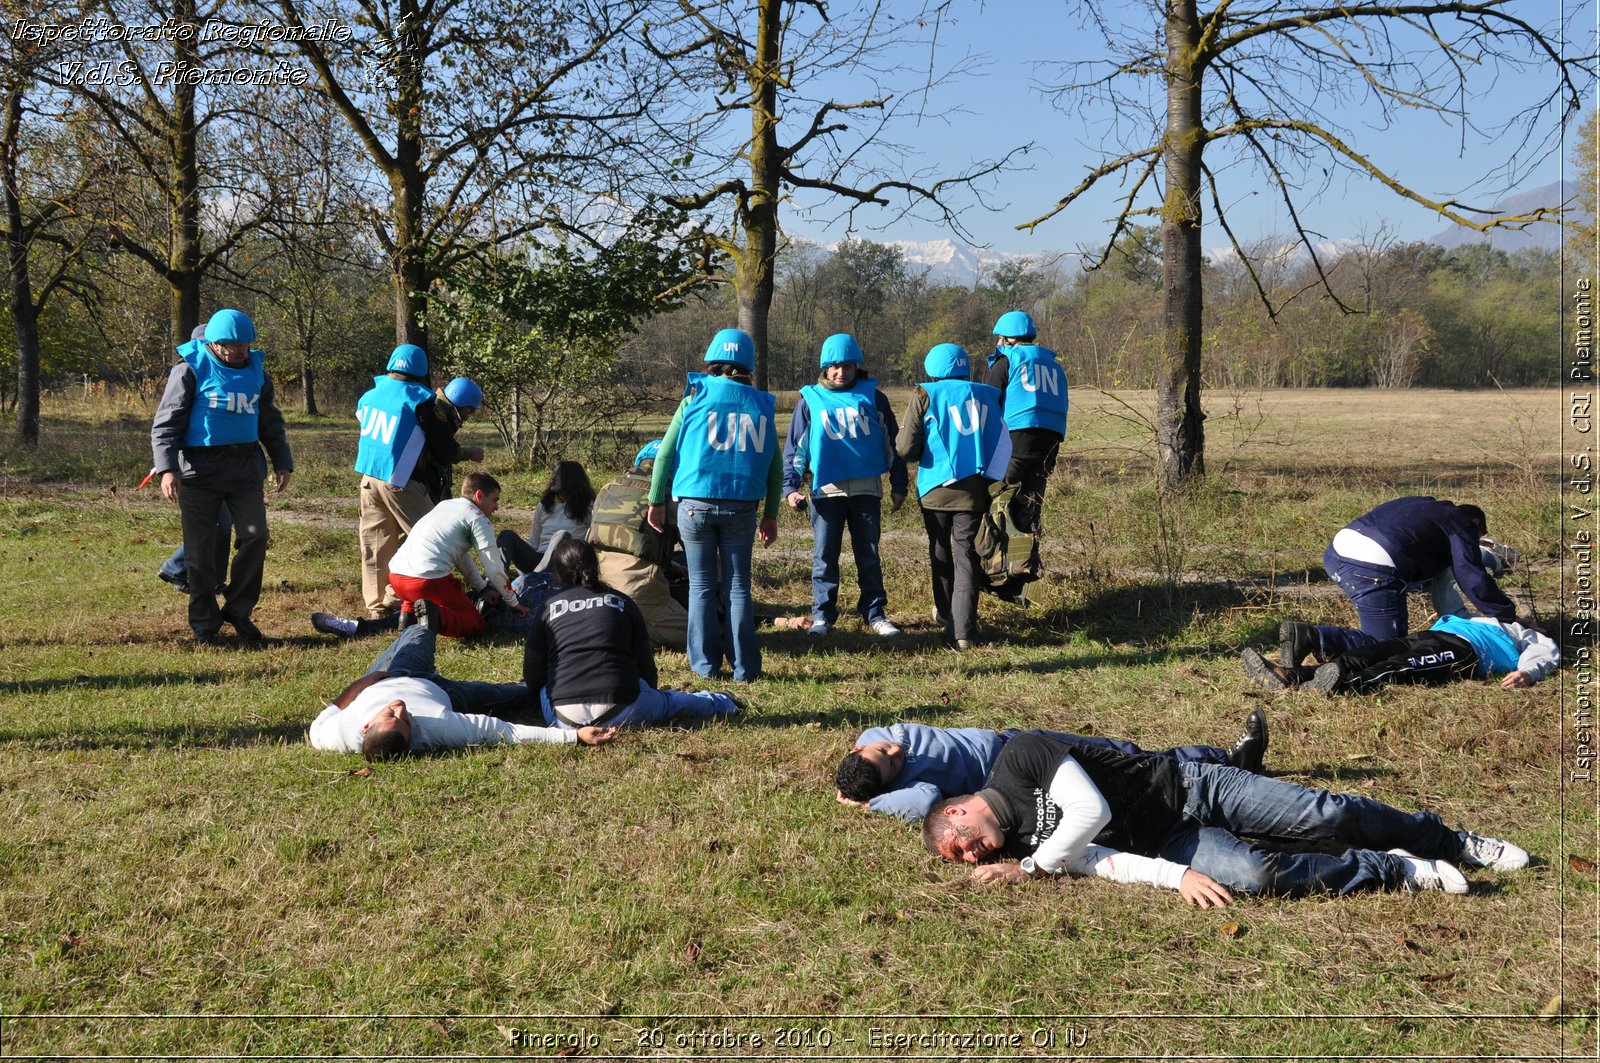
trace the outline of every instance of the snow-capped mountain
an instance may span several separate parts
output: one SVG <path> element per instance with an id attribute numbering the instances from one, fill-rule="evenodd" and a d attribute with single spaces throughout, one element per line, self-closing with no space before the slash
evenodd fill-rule
<path id="1" fill-rule="evenodd" d="M 996 268 L 1009 262 L 1028 260 L 1036 263 L 1063 262 L 1072 255 L 1050 250 L 1027 254 L 999 251 L 958 243 L 948 238 L 930 241 L 892 241 L 891 245 L 901 249 L 906 264 L 914 271 L 926 271 L 929 281 L 940 284 L 970 286 L 980 277 L 991 275 Z"/>

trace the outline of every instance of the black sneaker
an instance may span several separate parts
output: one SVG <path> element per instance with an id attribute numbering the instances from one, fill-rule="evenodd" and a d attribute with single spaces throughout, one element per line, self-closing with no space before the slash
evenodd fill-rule
<path id="1" fill-rule="evenodd" d="M 425 599 L 419 599 L 414 604 L 415 623 L 422 625 L 437 635 L 440 631 L 441 619 L 439 608 L 437 604 Z"/>
<path id="2" fill-rule="evenodd" d="M 311 624 L 315 630 L 321 633 L 331 634 L 343 637 L 349 637 L 356 634 L 358 627 L 358 622 L 352 619 L 345 618 L 322 612 L 313 612 L 310 618 Z"/>
<path id="3" fill-rule="evenodd" d="M 1247 718 L 1244 733 L 1229 751 L 1225 763 L 1230 766 L 1257 774 L 1261 773 L 1269 741 L 1269 729 L 1264 711 L 1257 709 Z"/>
<path id="4" fill-rule="evenodd" d="M 189 589 L 186 580 L 186 575 L 171 575 L 164 571 L 158 570 L 158 578 L 170 585 L 181 594 L 188 595 Z"/>
<path id="5" fill-rule="evenodd" d="M 1309 624 L 1297 621 L 1283 621 L 1279 626 L 1280 649 L 1280 661 L 1282 665 L 1292 668 L 1300 666 L 1308 656 L 1314 656 L 1319 662 L 1323 660 L 1320 651 L 1321 640 L 1314 626 Z"/>
<path id="6" fill-rule="evenodd" d="M 195 629 L 193 633 L 193 643 L 197 646 L 207 646 L 220 644 L 221 640 L 220 632 L 213 630 Z"/>

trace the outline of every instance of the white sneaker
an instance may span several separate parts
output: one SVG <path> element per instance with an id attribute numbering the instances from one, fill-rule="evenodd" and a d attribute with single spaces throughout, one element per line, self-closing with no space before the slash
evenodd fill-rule
<path id="1" fill-rule="evenodd" d="M 870 627 L 877 635 L 885 637 L 892 637 L 900 635 L 902 632 L 899 628 L 885 618 L 881 618 L 871 622 Z"/>
<path id="2" fill-rule="evenodd" d="M 1401 858 L 1405 866 L 1404 884 L 1408 889 L 1420 891 L 1435 890 L 1458 895 L 1466 894 L 1469 889 L 1467 881 L 1458 869 L 1446 861 L 1422 859 L 1402 849 L 1391 849 L 1390 853 Z"/>
<path id="3" fill-rule="evenodd" d="M 1462 840 L 1462 862 L 1468 865 L 1506 872 L 1520 870 L 1528 866 L 1529 854 L 1523 849 L 1508 841 L 1480 835 L 1470 831 L 1457 832 Z"/>
<path id="4" fill-rule="evenodd" d="M 825 636 L 829 634 L 831 625 L 826 622 L 820 621 L 814 621 L 807 630 L 810 635 L 819 636 Z"/>

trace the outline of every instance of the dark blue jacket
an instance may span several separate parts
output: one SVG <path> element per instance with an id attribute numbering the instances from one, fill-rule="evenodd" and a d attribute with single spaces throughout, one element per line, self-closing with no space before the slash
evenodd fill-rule
<path id="1" fill-rule="evenodd" d="M 1514 620 L 1516 608 L 1483 567 L 1478 528 L 1472 518 L 1453 503 L 1428 496 L 1406 496 L 1384 503 L 1347 525 L 1382 545 L 1394 562 L 1396 576 L 1410 583 L 1429 579 L 1449 567 L 1461 591 L 1483 614 L 1502 620 Z"/>

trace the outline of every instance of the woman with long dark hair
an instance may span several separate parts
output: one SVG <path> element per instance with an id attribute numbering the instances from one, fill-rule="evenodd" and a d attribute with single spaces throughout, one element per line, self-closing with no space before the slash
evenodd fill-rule
<path id="1" fill-rule="evenodd" d="M 679 715 L 717 716 L 734 714 L 740 706 L 734 698 L 723 693 L 662 691 L 655 688 L 658 676 L 645 623 L 633 600 L 601 581 L 597 556 L 590 543 L 569 537 L 554 545 L 548 569 L 562 586 L 542 607 L 525 646 L 524 679 L 530 692 L 538 692 L 546 722 L 565 727 L 643 726 Z"/>

